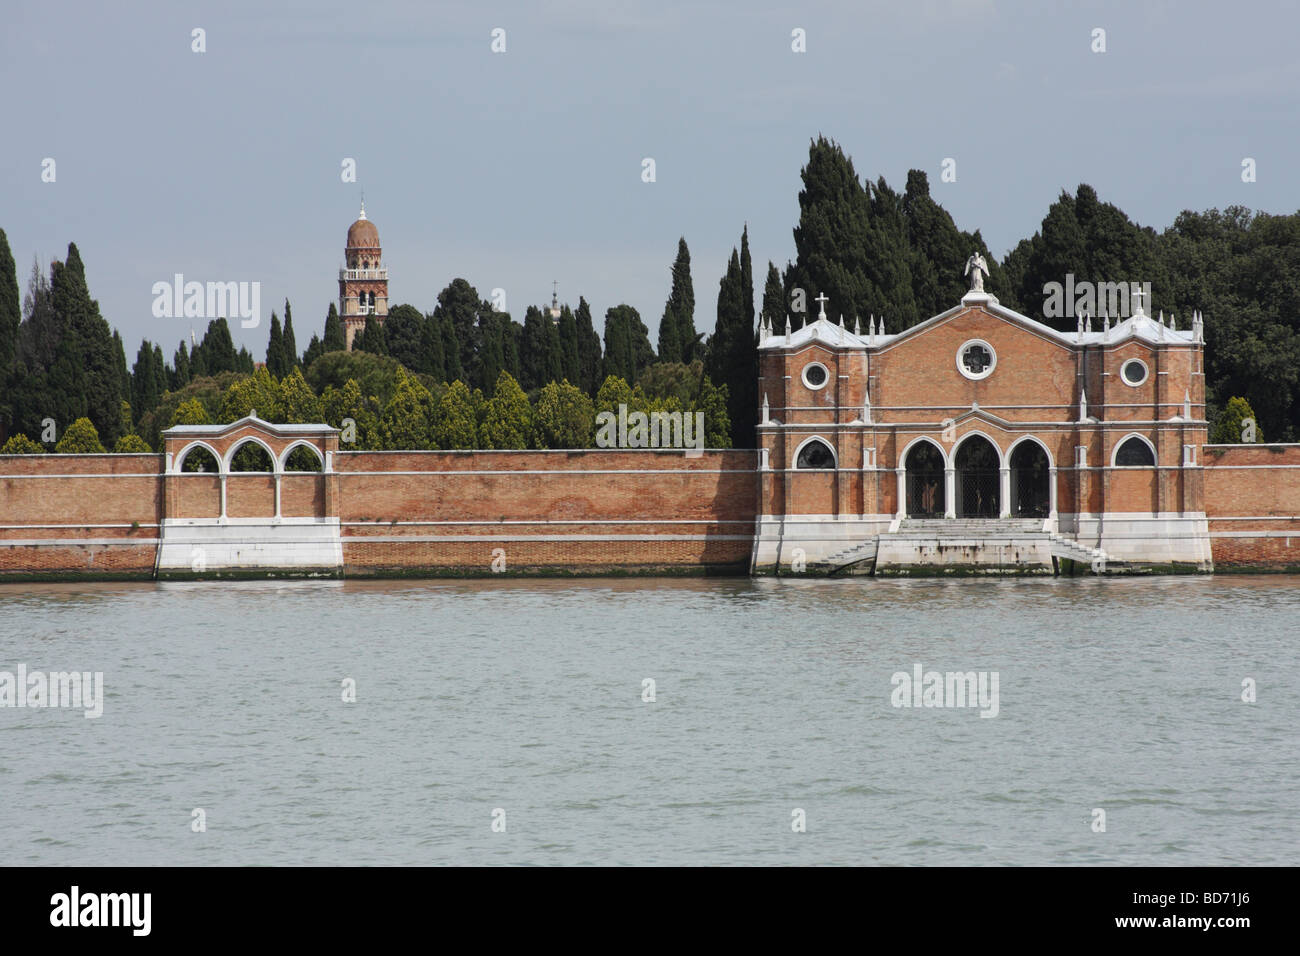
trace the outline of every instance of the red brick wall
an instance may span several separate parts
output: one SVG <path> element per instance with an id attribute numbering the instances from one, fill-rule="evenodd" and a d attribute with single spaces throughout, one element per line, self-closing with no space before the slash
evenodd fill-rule
<path id="1" fill-rule="evenodd" d="M 754 451 L 708 452 L 694 459 L 679 452 L 639 450 L 574 452 L 363 452 L 338 454 L 334 460 L 347 573 L 391 572 L 402 568 L 488 573 L 495 548 L 505 551 L 506 569 L 600 570 L 697 568 L 712 565 L 746 566 L 750 556 L 757 492 Z"/>
<path id="2" fill-rule="evenodd" d="M 1300 570 L 1300 445 L 1232 445 L 1228 446 L 1207 446 L 1203 451 L 1205 494 L 1215 566 L 1222 570 L 1258 568 Z"/>

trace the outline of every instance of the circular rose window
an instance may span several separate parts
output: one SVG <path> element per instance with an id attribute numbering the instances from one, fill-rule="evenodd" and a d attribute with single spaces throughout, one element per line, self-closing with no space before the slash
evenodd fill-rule
<path id="1" fill-rule="evenodd" d="M 988 342 L 979 339 L 966 342 L 957 351 L 956 362 L 959 372 L 968 379 L 977 380 L 985 378 L 992 373 L 996 365 L 996 353 Z"/>
<path id="2" fill-rule="evenodd" d="M 816 390 L 821 388 L 828 382 L 829 374 L 825 366 L 819 363 L 812 363 L 804 368 L 802 378 L 804 383 L 809 389 Z"/>
<path id="3" fill-rule="evenodd" d="M 1144 383 L 1148 376 L 1148 369 L 1145 363 L 1138 359 L 1130 359 L 1121 366 L 1121 377 L 1127 385 L 1136 387 Z"/>

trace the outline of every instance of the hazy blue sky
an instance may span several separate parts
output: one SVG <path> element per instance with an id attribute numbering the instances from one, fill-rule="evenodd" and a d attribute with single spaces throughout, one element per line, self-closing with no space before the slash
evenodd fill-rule
<path id="1" fill-rule="evenodd" d="M 902 188 L 909 167 L 928 171 L 934 197 L 967 229 L 979 228 L 998 256 L 1034 231 L 1059 190 L 1087 182 L 1141 223 L 1163 229 L 1180 210 L 1239 204 L 1282 214 L 1300 208 L 1300 66 L 1295 53 L 1300 16 L 1291 2 L 1012 2 L 1005 0 L 816 3 L 548 0 L 532 3 L 453 2 L 112 3 L 5 0 L 0 52 L 7 116 L 0 155 L 0 210 L 24 287 L 34 255 L 45 265 L 76 240 L 104 316 L 124 333 L 131 362 L 141 336 L 162 342 L 168 357 L 191 323 L 151 316 L 152 284 L 181 271 L 187 279 L 262 282 L 263 325 L 233 334 L 261 360 L 270 310 L 291 299 L 300 349 L 323 324 L 361 189 L 340 181 L 341 161 L 353 156 L 390 270 L 390 301 L 431 309 L 442 286 L 462 275 L 484 293 L 503 287 L 512 315 L 548 300 L 554 278 L 565 301 L 589 298 L 599 327 L 607 308 L 623 300 L 637 307 L 654 335 L 669 288 L 669 270 L 679 234 L 691 245 L 699 329 L 712 331 L 719 277 L 747 219 L 759 283 L 768 262 L 792 259 L 801 167 L 818 132 L 841 142 L 862 175 Z M 1241 182 L 1242 157 L 1258 160 L 1258 182 Z M 957 182 L 939 181 L 945 156 L 957 160 Z M 1094 27 L 1106 29 L 1107 53 L 1090 52 Z M 642 158 L 656 159 L 657 182 L 641 182 Z M 192 28 L 205 29 L 207 52 L 191 53 Z M 506 30 L 506 53 L 491 53 L 491 30 Z M 57 160 L 57 182 L 40 181 L 45 157 Z M 807 53 L 790 50 L 794 28 L 806 30 Z"/>

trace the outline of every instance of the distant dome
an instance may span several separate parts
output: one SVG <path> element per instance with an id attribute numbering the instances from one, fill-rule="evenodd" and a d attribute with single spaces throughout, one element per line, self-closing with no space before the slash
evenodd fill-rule
<path id="1" fill-rule="evenodd" d="M 347 248 L 380 248 L 380 242 L 377 230 L 374 223 L 365 218 L 363 212 L 362 216 L 349 227 L 347 238 Z"/>

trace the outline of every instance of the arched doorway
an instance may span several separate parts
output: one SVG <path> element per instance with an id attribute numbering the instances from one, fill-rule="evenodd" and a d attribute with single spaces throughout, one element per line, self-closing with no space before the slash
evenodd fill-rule
<path id="1" fill-rule="evenodd" d="M 1027 440 L 1021 442 L 1013 451 L 1010 461 L 1010 476 L 1011 514 L 1016 517 L 1035 518 L 1047 517 L 1050 510 L 1050 465 L 1046 451 L 1035 441 Z"/>
<path id="2" fill-rule="evenodd" d="M 945 511 L 946 490 L 945 485 L 945 465 L 942 453 L 935 445 L 928 441 L 920 441 L 907 452 L 905 461 L 906 479 L 906 512 L 908 517 L 919 518 L 943 517 Z"/>
<path id="3" fill-rule="evenodd" d="M 955 456 L 956 484 L 956 515 L 960 518 L 995 518 L 999 516 L 1000 460 L 998 452 L 991 442 L 979 435 L 973 435 L 962 442 Z"/>

